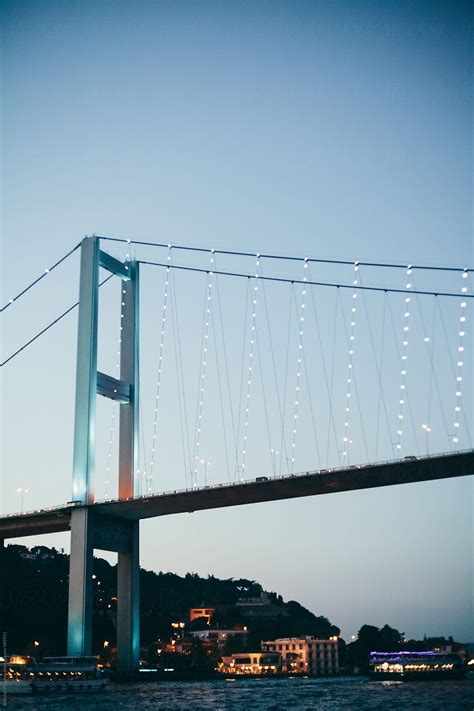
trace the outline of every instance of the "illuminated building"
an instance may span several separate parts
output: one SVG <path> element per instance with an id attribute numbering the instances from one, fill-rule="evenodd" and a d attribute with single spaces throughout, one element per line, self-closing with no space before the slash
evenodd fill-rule
<path id="1" fill-rule="evenodd" d="M 217 666 L 217 671 L 228 674 L 254 674 L 258 675 L 265 674 L 277 674 L 281 669 L 281 656 L 279 653 L 265 652 L 245 652 L 222 657 L 222 662 Z"/>
<path id="2" fill-rule="evenodd" d="M 282 658 L 282 670 L 291 673 L 301 673 L 319 675 L 330 675 L 335 674 L 339 671 L 338 650 L 338 640 L 337 636 L 324 640 L 308 636 L 296 638 L 281 638 L 271 641 L 261 641 L 261 647 L 263 652 L 278 652 Z"/>
<path id="3" fill-rule="evenodd" d="M 215 608 L 190 608 L 189 613 L 190 621 L 200 618 L 207 618 L 207 624 L 210 624 L 211 619 L 215 611 Z"/>

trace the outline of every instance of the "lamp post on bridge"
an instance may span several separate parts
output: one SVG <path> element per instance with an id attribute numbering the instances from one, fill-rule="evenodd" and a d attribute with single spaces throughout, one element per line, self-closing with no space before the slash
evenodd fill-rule
<path id="1" fill-rule="evenodd" d="M 205 466 L 204 467 L 204 486 L 207 486 L 207 466 L 210 465 L 210 461 L 208 459 L 204 458 L 200 460 L 201 465 Z"/>
<path id="2" fill-rule="evenodd" d="M 18 492 L 21 496 L 21 513 L 23 513 L 23 509 L 24 497 L 25 494 L 29 493 L 29 489 L 21 487 L 20 487 L 18 488 L 17 489 L 17 494 Z"/>
<path id="3" fill-rule="evenodd" d="M 279 451 L 276 450 L 272 448 L 271 450 L 272 462 L 272 471 L 274 477 L 276 474 L 276 458 L 279 454 Z"/>

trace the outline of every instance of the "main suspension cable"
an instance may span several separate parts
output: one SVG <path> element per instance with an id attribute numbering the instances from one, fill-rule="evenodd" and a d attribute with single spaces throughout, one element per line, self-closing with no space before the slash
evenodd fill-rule
<path id="1" fill-rule="evenodd" d="M 17 294 L 13 297 L 8 300 L 7 303 L 0 307 L 0 313 L 1 313 L 11 306 L 11 305 L 19 299 L 38 283 L 47 276 L 57 267 L 66 260 L 70 256 L 79 248 L 81 243 L 77 243 L 74 247 L 55 263 L 49 268 L 45 268 L 44 272 L 25 287 Z"/>
<path id="2" fill-rule="evenodd" d="M 211 253 L 231 256 L 248 257 L 255 257 L 255 252 L 246 252 L 235 250 L 223 250 L 200 247 L 195 247 L 183 245 L 172 245 L 168 243 L 159 243 L 151 241 L 138 240 L 134 240 L 109 236 L 98 236 L 103 240 L 152 247 L 165 248 L 184 251 L 202 253 Z M 346 260 L 315 258 L 307 258 L 307 262 L 316 263 L 342 265 L 353 265 L 355 260 Z M 407 266 L 403 264 L 359 261 L 358 264 L 362 266 L 399 269 Z M 259 253 L 260 258 L 290 261 L 302 261 L 303 257 L 301 256 L 277 255 L 273 254 Z M 454 267 L 423 265 L 412 265 L 419 270 L 458 272 L 460 268 Z M 474 268 L 466 268 L 465 271 L 474 272 Z"/>
<path id="3" fill-rule="evenodd" d="M 305 282 L 301 279 L 279 277 L 261 276 L 261 280 L 292 284 L 305 284 L 313 286 L 319 286 L 354 290 L 353 285 L 330 282 L 309 281 Z M 359 285 L 357 290 L 371 291 L 389 293 L 406 293 L 405 289 L 389 287 L 363 286 Z M 411 290 L 412 294 L 452 297 L 459 298 L 459 293 L 422 290 Z M 221 271 L 213 270 L 213 273 L 218 275 L 244 278 L 249 280 L 254 278 L 252 274 L 237 272 Z M 174 264 L 169 268 L 199 273 L 208 273 L 209 269 Z M 150 266 L 164 267 L 169 266 L 165 263 L 146 260 L 139 260 L 139 263 Z M 466 294 L 464 297 L 469 299 L 474 298 L 474 294 Z M 359 266 L 365 263 L 359 262 Z M 349 262 L 353 265 L 355 263 Z"/>
<path id="4" fill-rule="evenodd" d="M 2 362 L 0 363 L 0 367 L 2 367 L 12 360 L 20 353 L 28 347 L 51 328 L 59 322 L 79 305 L 79 301 L 77 301 L 59 316 L 51 322 L 39 332 Z M 101 287 L 115 275 L 111 274 L 98 285 Z"/>

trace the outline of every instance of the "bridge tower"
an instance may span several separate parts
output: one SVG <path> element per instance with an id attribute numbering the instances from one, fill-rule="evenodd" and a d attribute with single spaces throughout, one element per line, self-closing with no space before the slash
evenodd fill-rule
<path id="1" fill-rule="evenodd" d="M 68 612 L 68 655 L 80 656 L 92 654 L 93 560 L 94 548 L 118 552 L 117 597 L 117 640 L 119 668 L 125 671 L 136 669 L 139 665 L 139 522 L 98 515 L 89 505 L 94 502 L 94 479 L 96 428 L 95 423 L 97 393 L 120 403 L 119 448 L 119 498 L 124 499 L 138 494 L 139 390 L 139 264 L 133 261 L 124 263 L 101 251 L 98 236 L 84 238 L 81 245 L 81 260 L 78 329 L 73 470 L 73 500 L 78 503 L 71 511 L 71 541 Z M 120 278 L 122 307 L 120 361 L 120 380 L 97 371 L 99 267 Z"/>

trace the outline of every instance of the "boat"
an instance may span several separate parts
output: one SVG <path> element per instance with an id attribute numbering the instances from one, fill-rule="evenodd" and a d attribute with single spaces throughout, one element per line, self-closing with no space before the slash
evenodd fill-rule
<path id="1" fill-rule="evenodd" d="M 0 657 L 0 694 L 13 695 L 24 695 L 33 693 L 34 674 L 25 660 L 33 658 L 18 657 L 17 655 L 10 657 Z"/>
<path id="2" fill-rule="evenodd" d="M 46 657 L 34 667 L 34 692 L 43 693 L 53 691 L 76 691 L 99 690 L 104 688 L 108 682 L 98 666 L 96 657 L 92 656 L 63 656 L 61 657 Z"/>
<path id="3" fill-rule="evenodd" d="M 39 663 L 32 657 L 27 657 L 19 655 L 12 655 L 6 659 L 0 667 L 0 689 L 5 690 L 6 695 L 57 692 L 76 692 L 100 690 L 104 688 L 108 682 L 97 663 L 97 658 L 93 656 L 73 657 L 46 657 Z"/>
<path id="4" fill-rule="evenodd" d="M 370 652 L 370 678 L 380 680 L 430 680 L 461 679 L 466 673 L 465 663 L 457 653 L 442 653 L 429 651 L 423 652 L 399 651 L 401 652 Z"/>

